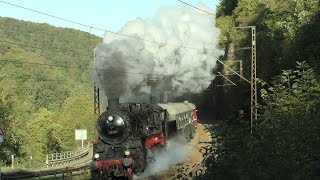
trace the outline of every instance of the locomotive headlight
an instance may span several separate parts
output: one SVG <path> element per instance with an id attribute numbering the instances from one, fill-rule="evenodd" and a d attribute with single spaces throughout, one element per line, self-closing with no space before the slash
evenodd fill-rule
<path id="1" fill-rule="evenodd" d="M 116 120 L 116 124 L 119 126 L 123 125 L 124 122 L 122 118 L 120 118 Z"/>
<path id="2" fill-rule="evenodd" d="M 99 158 L 99 154 L 97 152 L 94 156 L 95 159 L 98 159 Z"/>
<path id="3" fill-rule="evenodd" d="M 125 150 L 124 153 L 127 157 L 128 156 L 130 155 L 130 151 L 129 150 Z"/>
<path id="4" fill-rule="evenodd" d="M 112 121 L 113 120 L 113 116 L 108 116 L 108 121 Z"/>

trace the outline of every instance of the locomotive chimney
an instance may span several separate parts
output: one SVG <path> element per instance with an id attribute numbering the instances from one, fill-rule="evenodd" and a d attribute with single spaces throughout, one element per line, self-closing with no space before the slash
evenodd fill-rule
<path id="1" fill-rule="evenodd" d="M 120 98 L 111 98 L 109 99 L 108 100 L 108 110 L 115 110 L 120 108 L 119 99 Z"/>
<path id="2" fill-rule="evenodd" d="M 156 88 L 156 87 L 158 83 L 158 79 L 156 78 L 151 78 L 151 76 L 147 77 L 149 78 L 148 82 L 147 82 L 150 87 L 151 87 L 150 102 L 151 103 L 157 103 L 158 99 L 157 101 Z"/>

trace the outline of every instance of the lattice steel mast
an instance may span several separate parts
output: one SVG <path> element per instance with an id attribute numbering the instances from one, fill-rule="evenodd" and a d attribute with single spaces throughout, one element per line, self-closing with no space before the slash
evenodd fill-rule
<path id="1" fill-rule="evenodd" d="M 258 118 L 257 109 L 258 104 L 257 101 L 257 88 L 256 69 L 256 26 L 244 26 L 242 27 L 236 27 L 234 28 L 239 29 L 250 28 L 251 30 L 252 44 L 251 48 L 252 52 L 251 65 L 251 83 L 250 81 L 251 87 L 251 123 L 251 133 L 253 128 L 253 123 L 254 121 L 257 122 L 257 116 Z"/>
<path id="2" fill-rule="evenodd" d="M 97 83 L 98 82 L 94 82 L 94 115 L 100 116 L 100 88 L 96 85 Z M 94 54 L 94 69 L 96 66 L 95 67 L 96 62 L 96 54 Z"/>
<path id="3" fill-rule="evenodd" d="M 257 122 L 257 115 L 258 117 L 257 110 L 257 105 L 258 107 L 257 98 L 257 89 L 256 72 L 256 28 L 254 25 L 252 28 L 251 26 L 252 34 L 252 58 L 251 75 L 251 133 L 252 131 L 253 125 L 253 121 Z"/>
<path id="4" fill-rule="evenodd" d="M 242 61 L 240 61 L 240 74 L 235 71 L 222 62 L 223 61 L 217 60 L 217 61 L 223 65 L 235 74 L 237 75 L 242 79 L 249 83 L 250 83 L 251 94 L 250 99 L 251 97 L 251 108 L 250 106 L 251 114 L 251 122 L 250 120 L 251 131 L 252 133 L 253 126 L 253 122 L 257 122 L 258 117 L 257 108 L 258 104 L 257 99 L 257 87 L 256 68 L 256 26 L 244 26 L 242 27 L 234 27 L 237 29 L 245 29 L 250 28 L 251 30 L 251 36 L 252 40 L 251 45 L 252 54 L 251 59 L 251 81 L 250 81 L 243 76 L 242 71 Z M 226 78 L 226 79 L 230 81 L 230 80 L 221 74 L 217 75 L 220 76 L 222 76 Z M 233 83 L 229 85 L 236 85 Z"/>

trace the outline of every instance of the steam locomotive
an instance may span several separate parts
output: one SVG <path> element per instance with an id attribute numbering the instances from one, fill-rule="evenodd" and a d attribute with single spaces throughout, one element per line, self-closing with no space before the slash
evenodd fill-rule
<path id="1" fill-rule="evenodd" d="M 132 179 L 134 174 L 142 173 L 153 158 L 147 157 L 147 151 L 153 151 L 157 149 L 165 149 L 168 139 L 175 137 L 181 137 L 187 141 L 193 138 L 197 124 L 196 108 L 193 104 L 188 102 L 180 103 L 155 104 L 145 103 L 129 103 L 119 104 L 119 99 L 108 99 L 108 110 L 101 114 L 97 121 L 98 139 L 93 145 L 93 156 L 91 164 L 91 169 L 92 179 L 112 179 L 118 177 Z"/>

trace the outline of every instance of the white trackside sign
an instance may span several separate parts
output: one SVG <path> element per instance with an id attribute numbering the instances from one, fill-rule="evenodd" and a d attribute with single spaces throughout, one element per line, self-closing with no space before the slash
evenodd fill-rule
<path id="1" fill-rule="evenodd" d="M 76 129 L 75 132 L 75 140 L 81 140 L 82 142 L 82 150 L 84 147 L 84 140 L 87 140 L 87 130 L 85 129 Z"/>
<path id="2" fill-rule="evenodd" d="M 87 140 L 87 130 L 85 129 L 76 129 L 75 132 L 75 140 Z"/>

